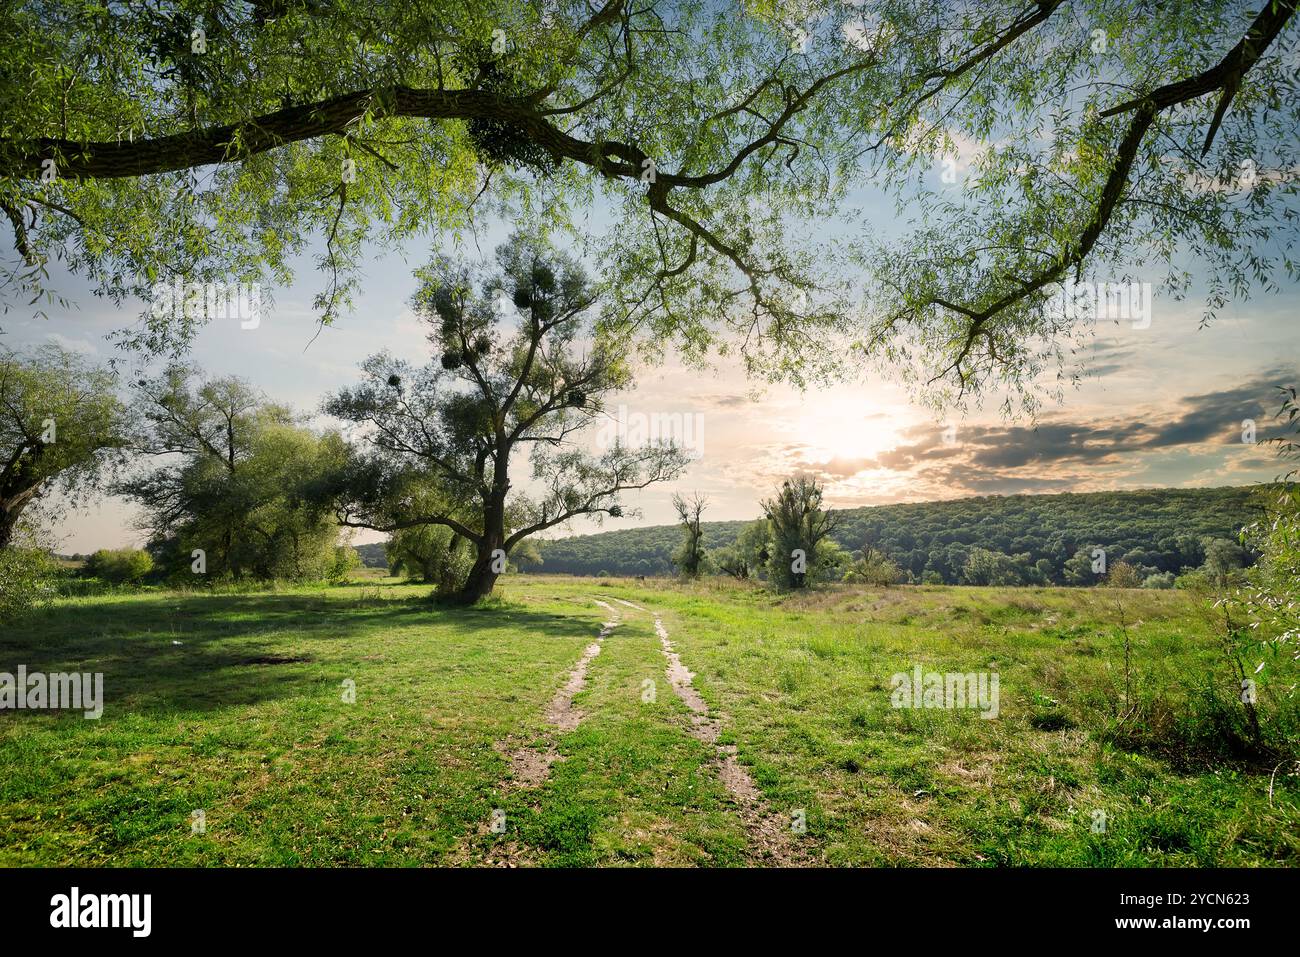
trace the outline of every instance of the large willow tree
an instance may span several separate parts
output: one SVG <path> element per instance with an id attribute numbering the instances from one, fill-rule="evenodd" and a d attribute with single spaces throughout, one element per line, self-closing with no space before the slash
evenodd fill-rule
<path id="1" fill-rule="evenodd" d="M 48 292 L 44 262 L 61 255 L 111 297 L 138 295 L 171 278 L 286 281 L 292 256 L 314 236 L 322 245 L 319 315 L 332 322 L 357 290 L 359 253 L 370 243 L 396 244 L 424 229 L 463 230 L 477 211 L 526 213 L 562 226 L 601 198 L 610 205 L 609 230 L 592 246 L 631 326 L 700 358 L 734 345 L 753 371 L 804 380 L 856 352 L 823 347 L 831 334 L 951 395 L 995 383 L 1023 385 L 1054 364 L 1084 324 L 1046 308 L 1056 284 L 1069 278 L 1155 276 L 1177 295 L 1195 270 L 1208 281 L 1207 311 L 1292 271 L 1297 157 L 1296 0 L 1191 0 L 1158 5 L 1129 0 L 794 2 L 786 0 L 584 0 L 376 3 L 366 0 L 104 3 L 19 0 L 0 11 L 0 200 L 13 237 L 8 284 Z M 184 316 L 147 317 L 131 338 L 157 351 L 183 348 L 194 327 Z M 911 231 L 882 242 L 895 225 L 864 220 L 856 204 L 874 190 L 900 201 Z M 1170 265 L 1179 250 L 1196 250 L 1203 263 Z"/>

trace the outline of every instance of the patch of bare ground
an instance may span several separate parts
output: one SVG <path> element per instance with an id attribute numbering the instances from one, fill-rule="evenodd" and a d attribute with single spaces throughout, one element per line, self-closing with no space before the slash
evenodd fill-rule
<path id="1" fill-rule="evenodd" d="M 687 669 L 673 646 L 661 617 L 655 615 L 655 629 L 667 662 L 666 673 L 674 692 L 691 713 L 691 735 L 716 749 L 714 762 L 718 777 L 732 798 L 750 839 L 751 855 L 766 863 L 781 866 L 805 866 L 816 862 L 788 822 L 770 808 L 748 772 L 738 760 L 736 746 L 718 744 L 721 722 L 711 715 L 707 704 L 692 683 L 694 675 Z"/>

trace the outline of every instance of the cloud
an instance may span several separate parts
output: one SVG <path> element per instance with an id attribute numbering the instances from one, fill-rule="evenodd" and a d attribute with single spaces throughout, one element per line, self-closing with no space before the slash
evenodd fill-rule
<path id="1" fill-rule="evenodd" d="M 1261 438 L 1270 425 L 1269 421 L 1277 405 L 1277 386 L 1286 381 L 1295 381 L 1295 372 L 1276 369 L 1238 388 L 1192 396 L 1181 401 L 1186 410 L 1172 421 L 1165 423 L 1146 445 L 1150 449 L 1195 444 L 1203 442 L 1238 443 L 1242 441 L 1243 422 L 1250 419 L 1255 423 L 1257 436 Z"/>
<path id="2" fill-rule="evenodd" d="M 1258 445 L 1243 441 L 1243 420 L 1254 420 L 1257 443 L 1277 431 L 1271 421 L 1279 383 L 1296 380 L 1296 371 L 1276 368 L 1238 386 L 1186 396 L 1160 408 L 1134 409 L 1131 414 L 1100 415 L 1087 420 L 1051 416 L 1035 426 L 960 424 L 950 436 L 940 424 L 919 424 L 903 431 L 903 440 L 895 447 L 872 457 L 808 461 L 801 446 L 786 446 L 791 464 L 804 467 L 829 482 L 843 483 L 863 474 L 906 473 L 919 493 L 938 498 L 964 494 L 1011 494 L 1109 487 L 1163 470 L 1158 459 L 1171 453 L 1193 453 L 1205 462 L 1204 474 L 1243 479 L 1248 472 L 1266 471 L 1275 464 Z"/>
<path id="3" fill-rule="evenodd" d="M 65 336 L 56 332 L 47 334 L 46 340 L 68 351 L 78 353 L 89 356 L 98 354 L 99 348 L 86 339 L 76 339 Z"/>

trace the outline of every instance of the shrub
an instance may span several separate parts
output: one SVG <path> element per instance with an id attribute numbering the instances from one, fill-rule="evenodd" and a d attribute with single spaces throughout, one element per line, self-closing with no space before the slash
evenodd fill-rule
<path id="1" fill-rule="evenodd" d="M 1119 561 L 1111 565 L 1107 577 L 1107 585 L 1116 588 L 1139 588 L 1143 583 L 1141 575 L 1134 566 L 1124 561 Z"/>
<path id="2" fill-rule="evenodd" d="M 49 553 L 39 548 L 12 546 L 0 550 L 0 621 L 9 622 L 19 618 L 51 597 L 54 592 L 52 580 L 57 568 Z"/>
<path id="3" fill-rule="evenodd" d="M 862 584 L 880 586 L 896 584 L 902 581 L 905 576 L 896 564 L 877 552 L 853 562 L 845 572 L 842 580 L 847 583 Z"/>
<path id="4" fill-rule="evenodd" d="M 92 554 L 85 564 L 85 574 L 113 584 L 136 584 L 140 582 L 153 571 L 154 565 L 153 560 L 147 552 L 137 549 L 101 549 Z"/>
<path id="5" fill-rule="evenodd" d="M 349 578 L 352 572 L 363 565 L 361 557 L 353 547 L 345 544 L 335 546 L 333 560 L 326 573 L 328 580 L 332 582 L 342 582 Z"/>
<path id="6" fill-rule="evenodd" d="M 1150 575 L 1142 581 L 1142 587 L 1148 589 L 1172 589 L 1175 585 L 1175 575 L 1171 572 L 1161 572 Z"/>

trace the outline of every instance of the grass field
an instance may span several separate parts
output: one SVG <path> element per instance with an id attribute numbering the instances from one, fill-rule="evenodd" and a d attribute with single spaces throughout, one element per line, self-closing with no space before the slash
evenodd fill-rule
<path id="1" fill-rule="evenodd" d="M 0 712 L 0 865 L 747 865 L 1290 865 L 1300 851 L 1300 782 L 1293 762 L 1271 767 L 1210 756 L 1195 705 L 1219 664 L 1214 639 L 1191 598 L 1183 593 L 1103 589 L 835 588 L 787 597 L 722 584 L 537 577 L 507 578 L 496 601 L 468 611 L 439 610 L 424 599 L 428 589 L 382 580 L 334 588 L 207 594 L 158 591 L 63 600 L 0 637 L 0 670 L 104 672 L 104 717 L 49 711 Z M 891 708 L 890 675 L 920 666 L 928 672 L 997 672 L 1000 682 L 1000 715 L 988 721 L 976 711 Z M 1150 734 L 1116 733 L 1126 706 L 1123 623 L 1131 639 L 1133 697 Z M 655 616 L 694 683 L 672 683 Z M 573 695 L 563 698 L 574 667 L 617 614 Z M 204 831 L 193 834 L 194 811 L 203 810 Z M 691 712 L 696 692 L 708 715 Z"/>

